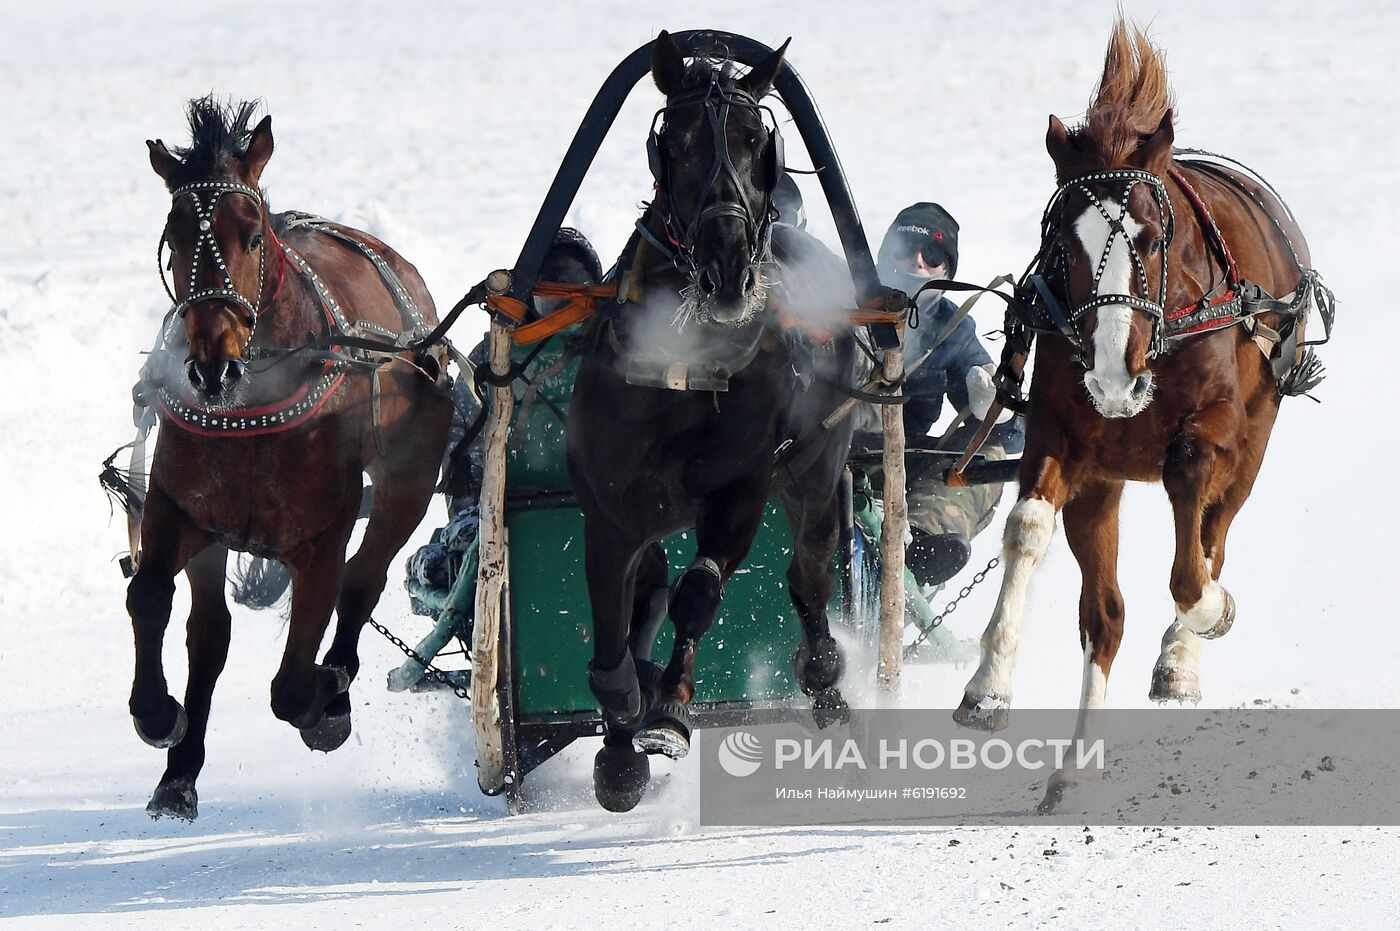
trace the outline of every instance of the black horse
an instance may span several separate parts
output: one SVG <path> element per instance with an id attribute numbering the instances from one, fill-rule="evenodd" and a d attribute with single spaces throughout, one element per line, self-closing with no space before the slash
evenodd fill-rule
<path id="1" fill-rule="evenodd" d="M 780 494 L 796 543 L 786 578 L 804 629 L 793 663 L 819 725 L 845 717 L 847 707 L 837 687 L 842 661 L 825 613 L 833 591 L 832 559 L 839 535 L 839 481 L 850 444 L 850 419 L 828 430 L 822 426 L 858 373 L 855 337 L 841 312 L 853 306 L 853 290 L 843 264 L 807 234 L 778 221 L 773 196 L 783 171 L 781 138 L 761 103 L 783 64 L 786 43 L 740 78 L 726 60 L 697 59 L 687 65 L 673 39 L 662 31 L 652 52 L 652 77 L 667 100 L 648 145 L 657 191 L 618 267 L 619 301 L 593 320 L 576 382 L 568 427 L 568 461 L 571 483 L 585 518 L 585 565 L 595 629 L 589 683 L 602 708 L 607 731 L 595 763 L 595 791 L 603 807 L 627 811 L 639 802 L 649 778 L 648 752 L 679 758 L 688 752 L 697 644 L 719 612 L 723 587 L 747 555 L 771 495 Z M 694 526 L 696 558 L 671 586 L 662 537 Z M 676 630 L 674 651 L 665 669 L 648 659 L 659 624 L 668 613 Z M 806 327 L 783 326 L 796 314 Z"/>

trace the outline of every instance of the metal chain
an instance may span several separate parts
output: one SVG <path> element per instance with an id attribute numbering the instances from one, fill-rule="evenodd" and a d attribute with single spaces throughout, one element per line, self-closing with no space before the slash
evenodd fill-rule
<path id="1" fill-rule="evenodd" d="M 955 597 L 925 626 L 921 627 L 918 635 L 904 650 L 904 658 L 910 658 L 917 647 L 927 639 L 937 627 L 941 625 L 946 618 L 954 612 L 962 600 L 967 597 L 978 584 L 982 582 L 991 571 L 999 565 L 1000 561 L 999 557 L 993 557 L 982 570 L 976 573 L 969 584 L 963 587 Z"/>
<path id="2" fill-rule="evenodd" d="M 368 624 L 423 668 L 424 676 L 449 688 L 458 698 L 470 701 L 470 691 L 453 681 L 447 673 L 437 668 L 427 659 L 381 624 L 370 618 Z"/>

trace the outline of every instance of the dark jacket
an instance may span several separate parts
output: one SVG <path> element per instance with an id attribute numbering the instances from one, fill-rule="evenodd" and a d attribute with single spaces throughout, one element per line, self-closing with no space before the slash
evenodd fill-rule
<path id="1" fill-rule="evenodd" d="M 971 368 L 988 364 L 993 361 L 981 344 L 972 319 L 966 316 L 950 336 L 906 379 L 905 392 L 911 398 L 903 407 L 905 437 L 923 437 L 942 414 L 943 399 L 946 395 L 957 410 L 967 409 L 969 403 L 966 385 L 967 373 Z M 905 351 L 906 368 L 924 355 L 932 341 L 957 311 L 958 305 L 944 296 L 934 306 L 921 310 L 917 327 L 907 331 Z M 1020 453 L 1024 444 L 1024 417 L 1017 416 L 993 428 L 987 443 L 999 445 L 1009 454 Z M 963 449 L 976 431 L 979 422 L 970 419 L 953 436 L 947 446 L 951 449 Z M 858 436 L 856 445 L 876 449 L 881 445 L 880 434 Z"/>

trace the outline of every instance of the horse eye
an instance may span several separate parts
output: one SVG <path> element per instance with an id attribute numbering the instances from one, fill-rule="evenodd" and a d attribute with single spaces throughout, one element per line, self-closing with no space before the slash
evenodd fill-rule
<path id="1" fill-rule="evenodd" d="M 1155 238 L 1149 246 L 1149 256 L 1155 256 L 1160 251 L 1163 246 L 1163 240 L 1160 238 Z"/>
<path id="2" fill-rule="evenodd" d="M 249 245 L 249 250 L 255 250 L 259 248 L 263 241 L 263 235 L 260 233 L 256 233 L 251 239 Z"/>

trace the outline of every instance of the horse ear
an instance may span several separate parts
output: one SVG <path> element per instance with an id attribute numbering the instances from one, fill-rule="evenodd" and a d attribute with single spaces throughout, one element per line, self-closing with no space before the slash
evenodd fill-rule
<path id="1" fill-rule="evenodd" d="M 652 49 L 651 66 L 652 74 L 658 90 L 665 96 L 669 97 L 678 92 L 682 86 L 685 66 L 682 54 L 674 40 L 666 30 L 662 30 L 654 41 Z"/>
<path id="2" fill-rule="evenodd" d="M 180 160 L 170 153 L 161 140 L 146 140 L 149 152 L 150 162 L 154 171 L 167 183 L 175 170 L 179 168 L 181 164 Z"/>
<path id="3" fill-rule="evenodd" d="M 1046 137 L 1046 149 L 1055 164 L 1058 171 L 1062 171 L 1066 163 L 1077 148 L 1072 140 L 1066 127 L 1055 115 L 1051 114 L 1049 118 L 1049 125 Z"/>
<path id="4" fill-rule="evenodd" d="M 783 64 L 786 51 L 791 41 L 790 36 L 780 47 L 753 67 L 738 83 L 739 88 L 755 100 L 763 99 L 772 89 L 773 84 Z"/>
<path id="5" fill-rule="evenodd" d="M 1167 109 L 1159 125 L 1152 135 L 1142 143 L 1139 151 L 1143 166 L 1151 170 L 1155 166 L 1162 166 L 1170 163 L 1172 156 L 1172 147 L 1174 142 L 1173 109 Z"/>
<path id="6" fill-rule="evenodd" d="M 252 184 L 256 186 L 264 169 L 274 150 L 274 143 L 271 127 L 271 118 L 270 114 L 262 119 L 253 131 L 249 145 L 243 157 Z"/>

